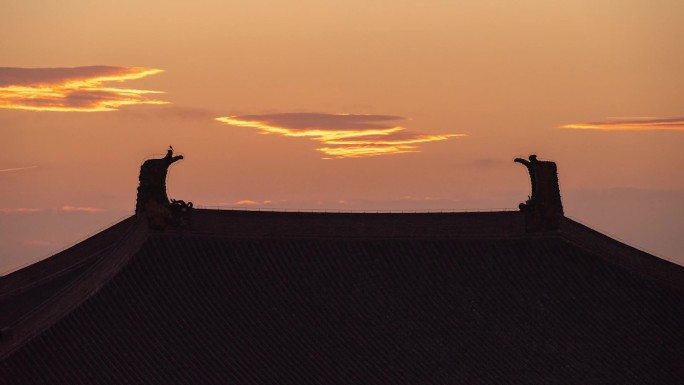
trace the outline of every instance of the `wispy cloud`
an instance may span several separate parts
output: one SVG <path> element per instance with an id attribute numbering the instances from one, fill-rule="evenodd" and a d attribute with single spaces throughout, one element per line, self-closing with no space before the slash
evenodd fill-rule
<path id="1" fill-rule="evenodd" d="M 24 68 L 0 67 L 0 108 L 42 111 L 79 111 L 83 112 L 102 111 L 113 111 L 124 105 L 151 104 L 164 104 L 168 102 L 151 98 L 149 94 L 158 94 L 163 92 L 156 91 L 108 87 L 105 83 L 133 80 L 164 72 L 159 69 L 136 67 L 88 66 L 68 68 Z"/>
<path id="2" fill-rule="evenodd" d="M 569 124 L 561 126 L 561 128 L 574 129 L 597 130 L 620 131 L 642 131 L 665 130 L 684 130 L 684 118 L 669 118 L 647 117 L 612 117 L 603 121 Z"/>
<path id="3" fill-rule="evenodd" d="M 0 169 L 0 173 L 17 171 L 26 170 L 35 168 L 39 167 L 34 165 L 34 166 L 19 167 L 15 168 Z"/>
<path id="4" fill-rule="evenodd" d="M 234 203 L 237 205 L 255 205 L 259 204 L 259 202 L 252 200 L 241 200 Z"/>
<path id="5" fill-rule="evenodd" d="M 270 200 L 257 201 L 255 200 L 245 199 L 246 200 L 241 200 L 231 203 L 226 204 L 228 205 L 269 205 L 273 202 Z"/>
<path id="6" fill-rule="evenodd" d="M 91 207 L 82 207 L 69 205 L 65 205 L 59 210 L 66 212 L 86 212 L 91 213 L 100 212 L 104 211 L 104 209 Z"/>
<path id="7" fill-rule="evenodd" d="M 37 208 L 25 208 L 21 207 L 23 208 L 0 208 L 0 212 L 5 213 L 33 213 L 37 212 L 42 211 L 41 209 Z"/>
<path id="8" fill-rule="evenodd" d="M 46 211 L 59 212 L 79 212 L 94 213 L 101 212 L 105 211 L 105 209 L 93 207 L 89 207 L 68 205 L 65 205 L 60 208 L 54 208 L 46 209 L 25 207 L 11 208 L 0 208 L 0 213 L 33 213 Z"/>
<path id="9" fill-rule="evenodd" d="M 417 144 L 429 142 L 446 140 L 452 137 L 466 136 L 462 134 L 452 134 L 430 135 L 412 133 L 395 123 L 406 119 L 402 117 L 389 115 L 329 114 L 321 113 L 282 113 L 278 114 L 232 116 L 215 118 L 216 120 L 233 126 L 254 128 L 265 134 L 277 134 L 290 137 L 304 137 L 320 142 L 326 146 L 316 149 L 327 155 L 327 158 L 353 158 L 384 155 L 414 152 L 420 152 Z"/>

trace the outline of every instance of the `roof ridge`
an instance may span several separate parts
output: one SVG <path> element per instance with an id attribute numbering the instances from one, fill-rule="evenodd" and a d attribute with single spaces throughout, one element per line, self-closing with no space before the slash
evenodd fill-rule
<path id="1" fill-rule="evenodd" d="M 120 233 L 125 232 L 132 224 L 135 220 L 135 216 L 129 216 L 105 227 L 83 239 L 79 240 L 49 256 L 33 261 L 21 266 L 3 273 L 4 275 L 0 276 L 0 287 L 5 287 L 9 285 L 21 285 L 14 282 L 30 276 L 31 281 L 35 280 L 44 270 L 51 271 L 67 266 L 78 264 L 107 247 L 120 237 Z M 103 244 L 108 245 L 103 248 Z"/>
<path id="2" fill-rule="evenodd" d="M 615 239 L 563 215 L 560 221 L 558 234 L 568 241 L 606 262 L 636 274 L 653 279 L 684 292 L 684 267 L 668 260 L 656 256 Z"/>
<path id="3" fill-rule="evenodd" d="M 114 245 L 108 245 L 91 254 L 79 261 L 40 278 L 34 281 L 23 283 L 19 282 L 16 286 L 11 288 L 0 293 L 0 300 L 9 298 L 20 292 L 29 290 L 44 283 L 45 283 L 62 276 L 89 263 L 97 263 L 96 261 L 112 249 Z"/>
<path id="4" fill-rule="evenodd" d="M 431 237 L 486 236 L 507 236 L 524 234 L 524 219 L 520 212 L 513 211 L 499 212 L 435 213 L 341 213 L 225 211 L 202 209 L 193 209 L 189 215 L 190 228 L 166 231 L 188 232 L 196 234 L 204 233 L 234 237 L 248 236 L 287 237 L 378 237 Z"/>

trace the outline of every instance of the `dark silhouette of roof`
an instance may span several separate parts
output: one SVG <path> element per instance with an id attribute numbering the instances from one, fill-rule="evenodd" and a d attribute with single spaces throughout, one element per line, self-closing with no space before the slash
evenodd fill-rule
<path id="1" fill-rule="evenodd" d="M 408 383 L 583 383 L 678 383 L 684 374 L 684 268 L 626 246 L 564 217 L 557 232 L 526 233 L 522 212 L 390 214 L 289 213 L 193 210 L 193 229 L 152 231 L 142 218 L 131 217 L 83 243 L 0 279 L 0 312 L 5 335 L 1 345 L 0 383 L 14 384 L 143 383 L 329 384 Z"/>
<path id="2" fill-rule="evenodd" d="M 529 229 L 529 212 L 427 213 L 319 213 L 226 211 L 191 209 L 184 214 L 185 224 L 159 229 L 143 215 L 134 216 L 50 258 L 0 278 L 0 384 L 501 384 L 680 384 L 684 374 L 684 268 L 633 248 L 562 216 L 552 220 L 553 230 Z"/>

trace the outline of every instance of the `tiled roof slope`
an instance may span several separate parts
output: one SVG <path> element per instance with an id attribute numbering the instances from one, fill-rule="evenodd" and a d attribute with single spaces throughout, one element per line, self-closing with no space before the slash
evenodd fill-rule
<path id="1" fill-rule="evenodd" d="M 58 320 L 85 300 L 119 271 L 147 237 L 146 233 L 140 230 L 140 224 L 135 217 L 131 217 L 53 256 L 8 275 L 0 277 L 0 357 L 4 357 L 27 339 L 38 333 Z"/>
<path id="2" fill-rule="evenodd" d="M 66 309 L 59 320 L 38 324 L 40 331 L 8 350 L 0 363 L 0 384 L 457 384 L 679 384 L 684 374 L 684 269 L 613 240 L 565 218 L 557 232 L 526 234 L 520 212 L 440 214 L 352 214 L 282 213 L 194 210 L 191 230 L 152 232 L 137 220 L 103 259 L 114 261 L 71 278 L 70 287 L 81 289 L 57 297 Z M 4 278 L 17 280 L 22 270 Z"/>

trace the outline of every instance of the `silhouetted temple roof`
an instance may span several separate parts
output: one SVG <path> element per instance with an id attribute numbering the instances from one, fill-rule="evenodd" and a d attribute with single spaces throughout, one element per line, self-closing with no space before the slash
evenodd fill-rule
<path id="1" fill-rule="evenodd" d="M 190 229 L 151 230 L 143 217 L 131 217 L 89 239 L 50 258 L 0 278 L 0 384 L 131 384 L 135 383 L 262 384 L 609 384 L 675 384 L 684 378 L 684 268 L 635 249 L 562 216 L 555 231 L 526 232 L 524 212 L 438 213 L 399 214 L 246 212 L 193 209 Z"/>

